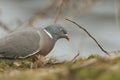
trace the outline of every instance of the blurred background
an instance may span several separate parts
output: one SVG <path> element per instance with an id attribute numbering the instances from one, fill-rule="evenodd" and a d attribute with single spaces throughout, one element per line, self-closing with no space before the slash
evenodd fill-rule
<path id="1" fill-rule="evenodd" d="M 118 0 L 0 0 L 0 38 L 1 38 L 5 36 L 11 32 L 17 30 L 15 29 L 20 28 L 26 26 L 30 27 L 29 26 L 33 25 L 33 27 L 42 27 L 42 28 L 54 23 L 59 24 L 65 27 L 67 30 L 71 38 L 70 42 L 66 41 L 67 40 L 62 39 L 58 41 L 57 42 L 54 48 L 51 52 L 47 57 L 52 57 L 56 58 L 60 60 L 70 60 L 74 58 L 79 52 L 79 57 L 87 57 L 92 54 L 96 54 L 98 55 L 105 56 L 106 54 L 102 52 L 91 38 L 82 30 L 75 25 L 65 20 L 65 18 L 67 18 L 73 20 L 78 23 L 89 31 L 96 39 L 101 45 L 104 49 L 111 53 L 115 51 L 119 51 L 120 47 L 120 23 L 120 1 Z"/>

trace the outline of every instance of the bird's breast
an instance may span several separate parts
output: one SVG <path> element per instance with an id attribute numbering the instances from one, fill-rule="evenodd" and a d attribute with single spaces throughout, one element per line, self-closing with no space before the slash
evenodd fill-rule
<path id="1" fill-rule="evenodd" d="M 50 52 L 53 48 L 55 43 L 49 35 L 43 31 L 42 31 L 41 35 L 42 33 L 40 40 L 40 53 L 39 51 L 40 54 L 45 56 L 50 53 Z"/>

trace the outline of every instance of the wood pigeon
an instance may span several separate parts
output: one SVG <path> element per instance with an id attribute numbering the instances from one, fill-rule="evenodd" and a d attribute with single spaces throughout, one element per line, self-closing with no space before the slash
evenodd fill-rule
<path id="1" fill-rule="evenodd" d="M 42 29 L 40 28 L 29 27 L 17 30 L 0 39 L 0 58 L 3 59 L 22 59 L 37 55 L 41 55 L 46 56 L 53 48 L 57 40 L 63 38 L 67 38 L 65 39 L 69 40 L 69 36 L 68 36 L 67 32 L 62 26 L 54 24 L 55 25 L 50 25 Z"/>

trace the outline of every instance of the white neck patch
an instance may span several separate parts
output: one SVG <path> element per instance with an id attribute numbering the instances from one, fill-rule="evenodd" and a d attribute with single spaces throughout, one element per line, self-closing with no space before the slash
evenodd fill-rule
<path id="1" fill-rule="evenodd" d="M 44 30 L 48 35 L 52 40 L 53 38 L 53 37 L 48 31 L 44 29 Z"/>

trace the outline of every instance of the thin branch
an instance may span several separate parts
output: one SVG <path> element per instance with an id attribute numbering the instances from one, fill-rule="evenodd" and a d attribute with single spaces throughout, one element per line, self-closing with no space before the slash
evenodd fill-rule
<path id="1" fill-rule="evenodd" d="M 41 19 L 46 18 L 47 17 L 47 13 L 49 13 L 54 7 L 57 2 L 57 0 L 52 0 L 50 5 L 46 5 L 48 6 L 43 9 L 38 11 L 29 19 L 28 24 L 28 26 L 29 24 L 31 28 L 33 24 L 33 23 L 38 20 Z"/>
<path id="2" fill-rule="evenodd" d="M 61 12 L 62 8 L 63 5 L 65 0 L 61 0 L 61 2 L 58 8 L 54 18 L 55 18 L 54 22 L 56 23 L 58 19 Z"/>
<path id="3" fill-rule="evenodd" d="M 8 28 L 8 26 L 4 24 L 4 23 L 0 21 L 0 27 L 2 28 L 9 33 L 10 32 L 12 31 Z"/>
<path id="4" fill-rule="evenodd" d="M 72 60 L 73 61 L 80 55 L 79 51 L 74 57 Z"/>
<path id="5" fill-rule="evenodd" d="M 101 50 L 105 53 L 110 56 L 110 54 L 104 49 L 103 48 L 93 36 L 84 28 L 75 22 L 71 20 L 67 19 L 66 20 L 71 22 L 78 26 L 80 28 L 88 34 L 88 36 L 92 38 Z"/>
<path id="6" fill-rule="evenodd" d="M 120 1 L 118 0 L 114 0 L 115 2 L 114 1 L 115 5 L 115 13 L 116 23 L 117 27 L 120 27 L 120 7 L 119 9 L 120 5 Z"/>

